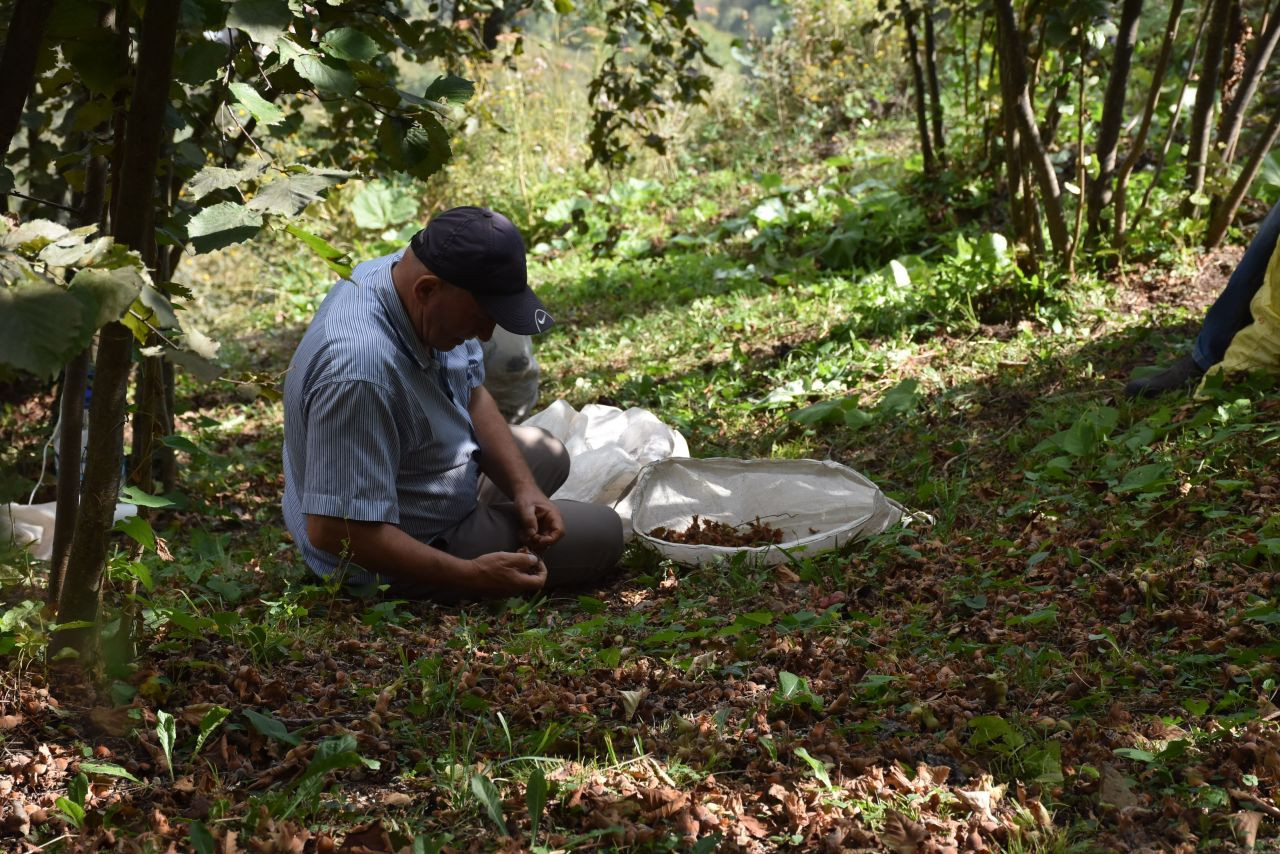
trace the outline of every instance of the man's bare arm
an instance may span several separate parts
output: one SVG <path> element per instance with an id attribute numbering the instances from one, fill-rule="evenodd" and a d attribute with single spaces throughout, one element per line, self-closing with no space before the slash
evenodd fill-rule
<path id="1" fill-rule="evenodd" d="M 488 390 L 481 386 L 473 389 L 468 407 L 480 449 L 480 468 L 515 504 L 522 522 L 524 543 L 540 554 L 564 536 L 564 523 L 558 508 L 539 488 L 496 403 Z"/>
<path id="2" fill-rule="evenodd" d="M 514 595 L 540 590 L 546 579 L 546 568 L 535 555 L 510 552 L 496 552 L 468 560 L 456 557 L 420 542 L 395 525 L 387 523 L 353 521 L 329 516 L 307 515 L 307 536 L 315 547 L 388 578 L 427 584 L 465 595 L 492 596 Z"/>

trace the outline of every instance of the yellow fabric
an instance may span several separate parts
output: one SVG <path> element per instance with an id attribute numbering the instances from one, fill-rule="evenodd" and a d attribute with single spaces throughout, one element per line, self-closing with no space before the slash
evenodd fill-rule
<path id="1" fill-rule="evenodd" d="M 1263 371 L 1280 373 L 1280 251 L 1273 251 L 1263 284 L 1249 304 L 1254 323 L 1236 333 L 1221 362 L 1211 372 L 1223 371 L 1228 372 Z"/>

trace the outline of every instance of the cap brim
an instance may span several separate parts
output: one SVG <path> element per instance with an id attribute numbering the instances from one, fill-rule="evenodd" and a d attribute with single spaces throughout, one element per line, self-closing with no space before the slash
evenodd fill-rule
<path id="1" fill-rule="evenodd" d="M 527 287 L 518 293 L 509 295 L 484 295 L 472 293 L 474 297 L 499 326 L 512 333 L 526 335 L 535 335 L 549 330 L 554 324 L 554 319 L 541 301 L 532 290 Z"/>

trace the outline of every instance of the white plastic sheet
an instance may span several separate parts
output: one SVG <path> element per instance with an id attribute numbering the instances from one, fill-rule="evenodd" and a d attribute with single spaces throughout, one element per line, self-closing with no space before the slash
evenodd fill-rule
<path id="1" fill-rule="evenodd" d="M 51 559 L 56 512 L 56 501 L 39 504 L 26 504 L 10 503 L 0 515 L 0 543 L 11 543 L 27 548 L 33 558 L 46 561 Z M 118 503 L 114 512 L 113 523 L 137 515 L 136 504 Z"/>
<path id="2" fill-rule="evenodd" d="M 651 412 L 638 408 L 625 409 L 590 403 L 579 412 L 563 400 L 558 400 L 523 423 L 542 428 L 564 443 L 571 459 L 571 469 L 567 482 L 554 494 L 555 498 L 613 505 L 622 518 L 629 540 L 631 507 L 627 491 L 645 464 L 673 457 L 687 457 L 689 452 L 687 441 L 679 432 L 662 422 Z"/>
<path id="3" fill-rule="evenodd" d="M 642 542 L 678 563 L 694 565 L 746 552 L 755 560 L 771 566 L 789 561 L 788 554 L 804 558 L 836 548 L 848 542 L 878 534 L 903 520 L 904 507 L 885 496 L 873 482 L 854 470 L 832 461 L 710 458 L 706 459 L 665 459 L 647 466 L 641 471 L 629 497 L 633 505 L 632 527 Z M 750 548 L 671 543 L 648 535 L 656 527 L 685 531 L 695 514 L 702 518 L 735 526 L 759 520 L 783 531 L 782 544 Z"/>

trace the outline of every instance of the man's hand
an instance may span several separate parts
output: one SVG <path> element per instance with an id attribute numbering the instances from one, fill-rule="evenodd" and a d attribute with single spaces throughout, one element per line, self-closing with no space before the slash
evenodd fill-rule
<path id="1" fill-rule="evenodd" d="M 565 532 L 563 519 L 556 505 L 538 490 L 534 489 L 517 495 L 513 500 L 522 526 L 522 542 L 534 553 L 541 554 L 562 538 Z"/>
<path id="2" fill-rule="evenodd" d="M 468 586 L 480 595 L 516 595 L 536 592 L 544 586 L 547 578 L 546 566 L 537 555 L 514 552 L 495 552 L 472 559 Z"/>

